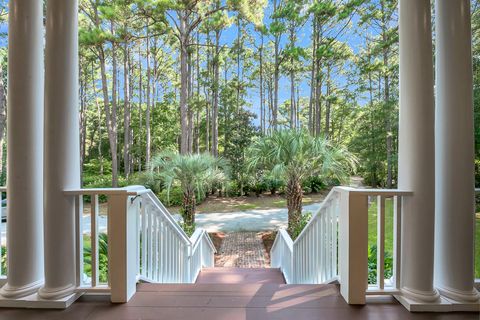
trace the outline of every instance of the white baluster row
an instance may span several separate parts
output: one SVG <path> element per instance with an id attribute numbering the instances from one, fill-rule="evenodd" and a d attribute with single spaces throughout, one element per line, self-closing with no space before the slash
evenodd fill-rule
<path id="1" fill-rule="evenodd" d="M 376 274 L 376 280 L 374 284 L 369 284 L 367 291 L 367 295 L 382 294 L 388 294 L 400 290 L 400 260 L 401 240 L 400 236 L 401 224 L 401 213 L 402 195 L 387 195 L 380 194 L 372 196 L 376 204 L 377 210 L 376 224 L 377 228 L 376 233 L 376 245 L 377 249 L 376 256 L 377 265 Z M 386 253 L 393 249 L 392 278 L 386 278 L 385 261 Z M 388 249 L 385 245 L 386 233 L 392 233 L 393 237 L 393 247 Z M 392 215 L 393 221 L 393 226 L 391 230 L 386 229 L 386 223 L 387 215 Z M 392 212 L 387 212 L 387 200 L 392 202 Z"/>
<path id="2" fill-rule="evenodd" d="M 295 283 L 304 283 L 308 284 L 315 283 L 319 283 L 336 280 L 337 274 L 337 253 L 338 241 L 337 237 L 339 202 L 339 196 L 333 195 L 325 199 L 325 203 L 313 217 L 293 244 L 293 267 Z"/>
<path id="3" fill-rule="evenodd" d="M 293 243 L 289 235 L 284 229 L 279 230 L 276 238 L 271 250 L 271 266 L 275 268 L 280 268 L 284 276 L 286 283 L 293 283 L 293 271 L 292 267 L 293 255 Z"/>

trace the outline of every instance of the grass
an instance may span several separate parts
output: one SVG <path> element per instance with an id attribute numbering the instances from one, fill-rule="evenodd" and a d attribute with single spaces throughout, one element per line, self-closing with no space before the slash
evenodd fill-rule
<path id="1" fill-rule="evenodd" d="M 393 201 L 390 199 L 386 199 L 385 208 L 385 247 L 386 251 L 393 253 Z M 377 241 L 377 204 L 375 200 L 369 207 L 368 228 L 368 242 L 369 246 L 376 245 Z"/>
<path id="2" fill-rule="evenodd" d="M 393 201 L 390 199 L 386 199 L 385 208 L 385 250 L 393 255 Z M 377 204 L 375 200 L 369 207 L 368 228 L 368 242 L 369 246 L 375 245 L 377 240 Z M 480 278 L 480 215 L 477 214 L 476 223 L 475 246 L 475 278 Z"/>
<path id="3" fill-rule="evenodd" d="M 207 213 L 230 212 L 254 210 L 274 209 L 281 208 L 286 208 L 287 205 L 286 200 L 282 195 L 277 195 L 263 194 L 259 196 L 229 197 L 222 197 L 212 196 L 208 198 L 202 203 L 196 207 L 196 213 Z M 303 205 L 321 202 L 325 197 L 328 191 L 317 193 L 305 194 L 303 198 Z M 178 213 L 180 208 L 178 207 L 168 207 L 169 211 L 173 213 Z"/>

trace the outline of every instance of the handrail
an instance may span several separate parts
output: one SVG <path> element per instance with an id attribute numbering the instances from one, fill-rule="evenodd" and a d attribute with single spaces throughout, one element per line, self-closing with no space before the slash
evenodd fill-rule
<path id="1" fill-rule="evenodd" d="M 413 192 L 406 190 L 384 189 L 359 189 L 348 187 L 334 187 L 329 193 L 297 238 L 293 241 L 285 230 L 280 230 L 271 249 L 272 267 L 277 267 L 281 269 L 288 283 L 326 283 L 336 280 L 340 281 L 341 293 L 348 303 L 361 304 L 365 303 L 365 296 L 373 294 L 395 294 L 399 292 L 400 286 L 401 211 L 402 197 L 411 196 Z M 368 235 L 367 230 L 368 222 L 369 198 L 376 198 L 377 206 L 377 274 L 376 281 L 365 290 L 365 285 L 368 275 L 367 261 L 368 257 Z M 386 199 L 393 199 L 393 273 L 391 279 L 385 279 L 386 271 L 384 267 L 386 250 L 385 243 Z M 351 243 L 364 243 L 359 246 L 351 247 Z"/>
<path id="2" fill-rule="evenodd" d="M 129 186 L 124 188 L 76 189 L 65 190 L 64 195 L 76 197 L 76 205 L 77 287 L 77 292 L 111 293 L 112 302 L 127 302 L 135 291 L 135 282 L 139 280 L 161 283 L 190 283 L 195 282 L 201 268 L 213 266 L 215 248 L 207 232 L 198 228 L 192 236 L 188 236 L 152 191 L 142 186 Z M 108 223 L 108 284 L 100 283 L 99 279 L 101 262 L 99 258 L 100 240 L 100 223 L 105 218 Z M 84 233 L 90 233 L 91 259 L 90 265 L 85 263 L 84 256 L 85 251 L 83 247 Z M 102 195 L 107 195 L 108 208 L 106 217 L 100 217 L 99 211 L 100 205 L 99 200 Z M 90 216 L 83 216 L 83 196 L 90 196 Z M 91 269 L 91 280 L 85 281 L 84 264 Z M 85 218 L 90 225 L 88 230 L 83 226 Z"/>
<path id="3" fill-rule="evenodd" d="M 292 272 L 293 264 L 293 242 L 290 236 L 285 229 L 280 229 L 274 242 L 272 246 L 271 253 L 271 266 L 275 268 L 279 268 L 282 272 L 284 276 L 286 283 L 289 284 L 293 282 L 294 280 Z"/>
<path id="4" fill-rule="evenodd" d="M 190 239 L 189 238 L 185 232 L 178 224 L 167 210 L 161 203 L 152 191 L 150 191 L 141 195 L 142 197 L 146 196 L 149 201 L 155 205 L 158 210 L 162 215 L 167 220 L 171 227 L 175 229 L 178 234 L 178 235 L 186 245 L 191 245 Z"/>
<path id="5" fill-rule="evenodd" d="M 307 224 L 294 242 L 294 244 L 299 242 L 303 237 L 305 234 L 311 227 L 318 215 L 320 215 L 323 211 L 326 206 L 330 204 L 330 202 L 339 190 L 338 187 L 334 187 L 328 194 L 327 196 L 322 202 L 320 206 L 311 218 L 309 222 Z"/>

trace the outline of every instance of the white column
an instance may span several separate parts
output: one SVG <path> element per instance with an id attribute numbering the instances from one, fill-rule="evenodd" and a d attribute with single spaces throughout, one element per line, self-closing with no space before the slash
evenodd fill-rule
<path id="1" fill-rule="evenodd" d="M 436 7 L 436 141 L 436 214 L 435 257 L 435 284 L 442 296 L 463 302 L 478 302 L 480 296 L 474 288 L 474 235 L 475 215 L 474 192 L 474 140 L 473 117 L 473 76 L 472 69 L 470 0 L 436 0 Z"/>
<path id="2" fill-rule="evenodd" d="M 42 2 L 37 0 L 9 0 L 8 85 L 8 113 L 7 138 L 8 142 L 7 179 L 8 200 L 7 207 L 7 229 L 8 279 L 7 283 L 0 291 L 1 296 L 8 298 L 18 298 L 34 293 L 43 284 L 43 236 L 42 232 L 43 194 L 43 60 L 43 17 Z"/>
<path id="3" fill-rule="evenodd" d="M 400 112 L 399 135 L 399 174 L 398 189 L 414 191 L 413 196 L 404 198 L 401 237 L 402 241 L 401 264 L 401 288 L 404 296 L 419 302 L 433 302 L 438 300 L 439 296 L 433 286 L 434 240 L 434 192 L 435 188 L 434 155 L 434 111 L 432 42 L 430 0 L 400 0 L 399 7 L 400 67 Z"/>
<path id="4" fill-rule="evenodd" d="M 46 34 L 45 117 L 45 189 L 44 193 L 45 209 L 45 285 L 39 292 L 40 297 L 48 299 L 57 299 L 72 294 L 75 288 L 75 208 L 74 197 L 63 195 L 64 189 L 80 188 L 80 162 L 79 141 L 78 104 L 78 21 L 77 13 L 78 7 L 77 0 L 47 0 Z"/>

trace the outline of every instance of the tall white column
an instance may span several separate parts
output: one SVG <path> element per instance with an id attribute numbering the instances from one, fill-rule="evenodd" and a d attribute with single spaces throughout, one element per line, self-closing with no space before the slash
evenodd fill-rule
<path id="1" fill-rule="evenodd" d="M 435 257 L 435 284 L 442 296 L 463 302 L 478 302 L 480 296 L 474 288 L 474 237 L 475 215 L 474 192 L 474 140 L 473 117 L 473 76 L 472 69 L 470 0 L 436 0 L 436 164 L 436 214 Z"/>
<path id="2" fill-rule="evenodd" d="M 43 284 L 43 236 L 42 232 L 43 198 L 43 76 L 43 17 L 42 2 L 37 0 L 9 0 L 8 87 L 8 114 L 7 137 L 8 141 L 7 178 L 7 229 L 8 279 L 7 283 L 0 291 L 1 296 L 8 298 L 18 298 L 34 293 Z"/>
<path id="3" fill-rule="evenodd" d="M 44 186 L 45 218 L 45 285 L 39 292 L 40 297 L 48 299 L 56 299 L 72 294 L 75 288 L 75 208 L 74 197 L 63 195 L 64 189 L 80 188 L 80 162 L 79 139 L 78 108 L 78 21 L 77 13 L 78 7 L 78 0 L 48 0 L 47 5 L 46 31 L 45 120 L 45 181 Z"/>
<path id="4" fill-rule="evenodd" d="M 433 286 L 434 242 L 434 190 L 435 186 L 434 157 L 434 111 L 432 42 L 430 0 L 399 0 L 400 76 L 400 112 L 399 135 L 399 178 L 398 185 L 399 189 L 413 191 L 414 195 L 410 197 L 404 197 L 403 203 L 402 218 L 401 283 L 402 291 L 404 296 L 419 302 L 433 302 L 438 300 L 439 296 Z"/>

